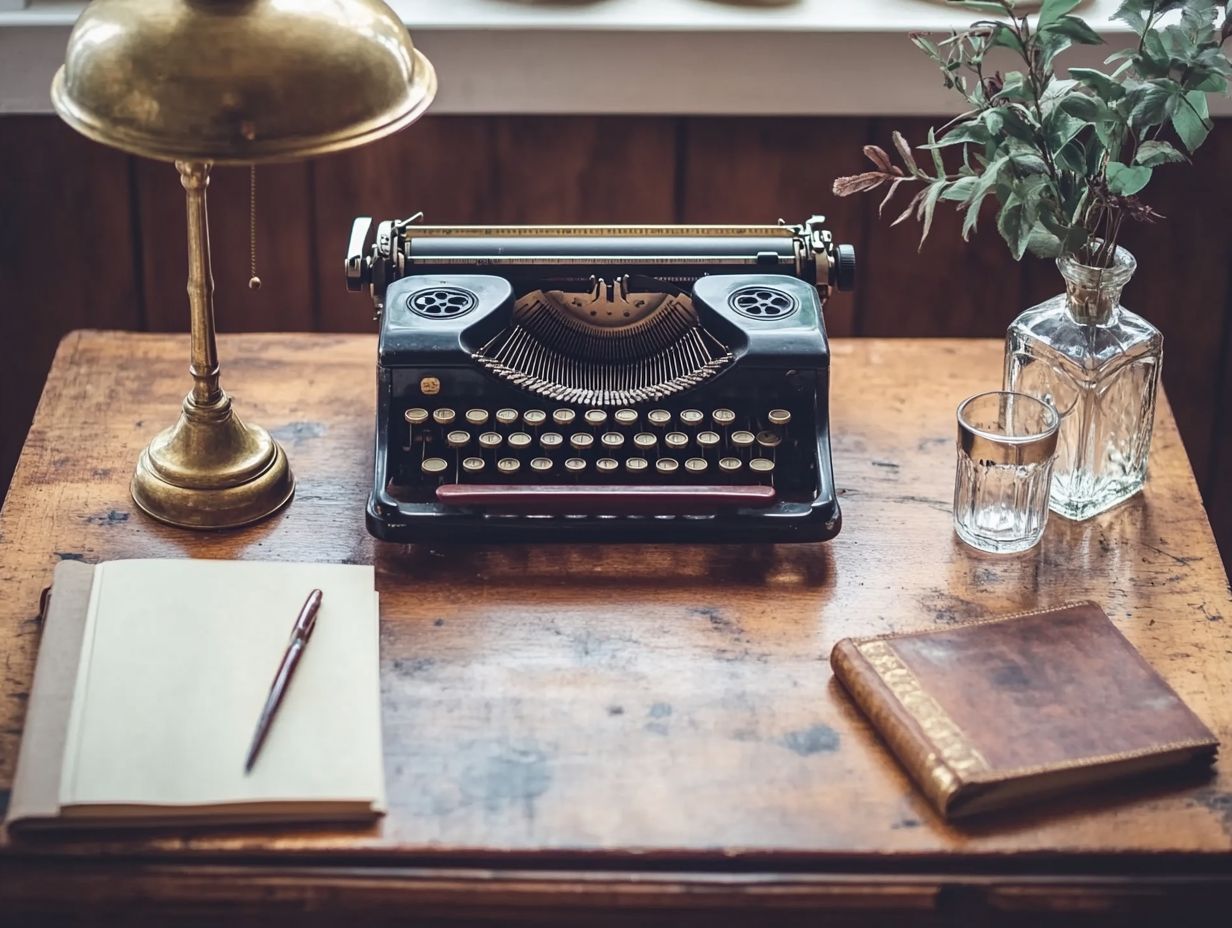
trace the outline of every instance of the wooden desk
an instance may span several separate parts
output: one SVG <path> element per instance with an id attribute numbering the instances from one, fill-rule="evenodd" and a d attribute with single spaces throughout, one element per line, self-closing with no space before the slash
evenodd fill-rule
<path id="1" fill-rule="evenodd" d="M 11 782 L 39 636 L 36 603 L 57 558 L 227 557 L 375 563 L 382 600 L 384 727 L 390 814 L 371 831 L 297 830 L 0 845 L 0 913 L 124 912 L 238 914 L 305 924 L 352 910 L 364 925 L 507 913 L 532 921 L 679 923 L 685 909 L 701 911 L 689 924 L 746 923 L 760 906 L 805 923 L 826 909 L 835 925 L 880 911 L 872 923 L 897 925 L 996 912 L 997 924 L 1038 924 L 1040 911 L 1112 918 L 1228 901 L 1232 893 L 1232 764 L 1203 781 L 1115 788 L 957 829 L 935 817 L 832 680 L 826 658 L 838 637 L 937 624 L 1092 597 L 1226 742 L 1232 733 L 1232 606 L 1227 583 L 1168 404 L 1159 404 L 1150 486 L 1142 497 L 1086 524 L 1052 520 L 1041 548 L 1022 556 L 982 557 L 956 542 L 950 524 L 956 403 L 1000 381 L 1000 345 L 992 342 L 849 340 L 834 345 L 832 413 L 835 467 L 846 524 L 836 541 L 822 546 L 734 547 L 672 546 L 400 547 L 376 543 L 362 528 L 370 477 L 375 339 L 361 336 L 246 336 L 223 338 L 224 380 L 244 413 L 284 441 L 300 483 L 296 500 L 283 514 L 251 529 L 204 535 L 163 527 L 138 514 L 126 493 L 131 466 L 153 431 L 169 423 L 187 386 L 184 337 L 78 332 L 62 343 L 0 520 L 0 637 L 5 655 L 0 727 L 0 785 Z"/>

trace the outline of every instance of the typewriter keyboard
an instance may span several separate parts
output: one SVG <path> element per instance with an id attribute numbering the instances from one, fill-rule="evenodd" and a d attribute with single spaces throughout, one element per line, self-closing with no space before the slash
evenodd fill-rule
<path id="1" fill-rule="evenodd" d="M 391 490 L 402 499 L 431 498 L 462 504 L 509 503 L 512 497 L 498 488 L 522 487 L 524 497 L 533 497 L 536 486 L 577 497 L 575 490 L 598 486 L 636 488 L 643 497 L 656 488 L 689 488 L 711 491 L 711 502 L 761 506 L 796 488 L 807 499 L 813 486 L 810 430 L 801 413 L 784 408 L 738 411 L 731 408 L 574 409 L 439 408 L 409 407 L 403 413 L 402 453 Z"/>

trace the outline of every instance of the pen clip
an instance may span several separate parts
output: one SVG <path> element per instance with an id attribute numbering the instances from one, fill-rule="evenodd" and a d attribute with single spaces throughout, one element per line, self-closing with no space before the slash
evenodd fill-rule
<path id="1" fill-rule="evenodd" d="M 292 635 L 292 641 L 299 639 L 307 640 L 315 627 L 316 619 L 323 597 L 322 590 L 314 589 L 310 593 L 301 610 L 294 625 Z"/>

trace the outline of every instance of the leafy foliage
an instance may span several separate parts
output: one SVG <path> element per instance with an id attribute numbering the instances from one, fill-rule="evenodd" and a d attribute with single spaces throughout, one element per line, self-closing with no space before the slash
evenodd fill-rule
<path id="1" fill-rule="evenodd" d="M 1027 252 L 1048 258 L 1071 253 L 1090 266 L 1108 266 L 1124 219 L 1150 222 L 1162 217 L 1138 197 L 1158 167 L 1187 160 L 1212 131 L 1207 95 L 1227 92 L 1232 65 L 1222 46 L 1232 34 L 1232 0 L 1123 0 L 1114 15 L 1138 35 L 1138 45 L 1107 57 L 1111 71 L 1071 67 L 1066 78 L 1056 76 L 1055 58 L 1072 45 L 1102 45 L 1103 39 L 1072 11 L 1081 0 L 1044 0 L 1034 22 L 1016 12 L 1013 0 L 991 0 L 959 4 L 992 16 L 937 41 L 925 34 L 912 34 L 911 41 L 941 68 L 945 86 L 961 94 L 967 108 L 944 126 L 929 131 L 926 143 L 917 147 L 931 155 L 919 160 L 901 133 L 891 135 L 902 167 L 881 147 L 870 145 L 863 150 L 876 169 L 834 181 L 834 193 L 843 196 L 888 185 L 882 211 L 902 184 L 920 185 L 894 225 L 913 216 L 922 223 L 921 246 L 928 234 L 938 202 L 953 202 L 963 214 L 964 240 L 976 229 L 982 205 L 990 195 L 999 203 L 996 226 L 1017 261 Z M 1023 69 L 987 72 L 984 59 L 996 49 L 1007 49 Z M 942 154 L 949 148 L 962 163 L 954 173 L 947 168 Z"/>

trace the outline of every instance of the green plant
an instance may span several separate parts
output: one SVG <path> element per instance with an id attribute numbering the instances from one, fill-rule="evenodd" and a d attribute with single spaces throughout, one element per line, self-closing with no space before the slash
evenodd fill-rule
<path id="1" fill-rule="evenodd" d="M 1112 72 L 1072 67 L 1067 80 L 1056 77 L 1054 61 L 1070 45 L 1100 45 L 1104 40 L 1072 11 L 1081 0 L 1045 0 L 1034 20 L 1016 12 L 1012 0 L 959 4 L 997 17 L 980 20 L 936 43 L 924 34 L 912 34 L 911 41 L 941 67 L 946 87 L 961 93 L 969 108 L 939 129 L 931 129 L 922 148 L 932 156 L 921 166 L 901 132 L 891 136 L 903 167 L 896 165 L 884 149 L 871 144 L 863 149 L 876 170 L 834 180 L 833 192 L 841 197 L 889 184 L 882 211 L 901 184 L 920 184 L 920 188 L 894 224 L 915 215 L 922 224 L 921 247 L 940 201 L 953 201 L 964 214 L 963 239 L 975 231 L 981 206 L 990 195 L 1000 203 L 995 224 L 1017 261 L 1027 251 L 1046 258 L 1070 253 L 1086 264 L 1103 268 L 1110 263 L 1124 220 L 1151 221 L 1162 217 L 1138 197 L 1157 167 L 1187 160 L 1212 130 L 1207 95 L 1226 92 L 1232 66 L 1222 46 L 1232 33 L 1232 4 L 1208 0 L 1123 0 L 1114 16 L 1138 34 L 1137 45 L 1108 57 Z M 1022 70 L 987 71 L 984 60 L 995 49 L 1004 49 L 1021 62 Z M 953 147 L 961 151 L 961 165 L 952 173 L 943 162 L 942 150 Z"/>

